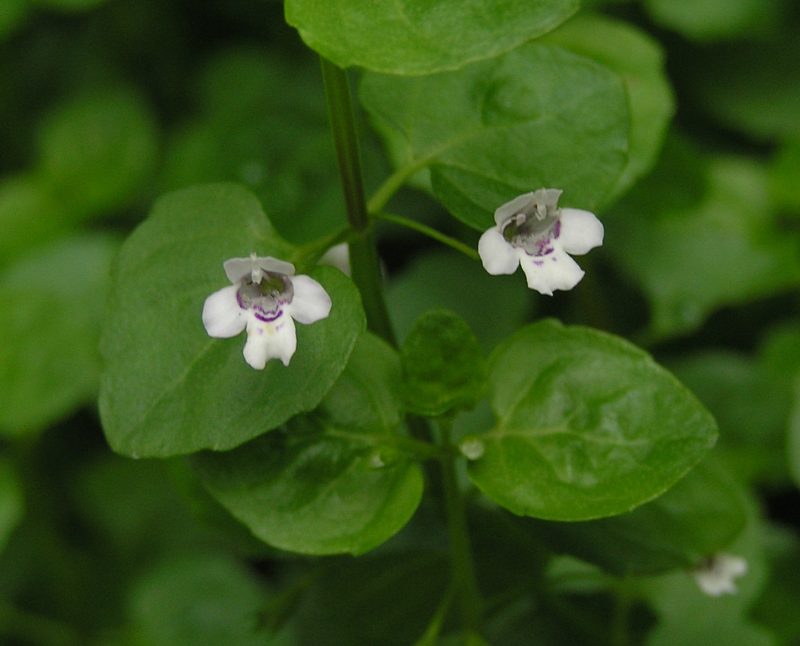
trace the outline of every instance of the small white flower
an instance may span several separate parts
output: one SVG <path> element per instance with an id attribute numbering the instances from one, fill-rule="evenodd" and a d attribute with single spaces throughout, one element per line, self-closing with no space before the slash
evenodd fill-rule
<path id="1" fill-rule="evenodd" d="M 725 553 L 718 553 L 705 559 L 696 567 L 692 570 L 692 574 L 701 590 L 707 595 L 716 597 L 725 594 L 734 594 L 737 590 L 734 580 L 747 572 L 747 563 L 745 559 L 737 556 Z"/>
<path id="2" fill-rule="evenodd" d="M 546 295 L 552 295 L 553 290 L 570 290 L 582 279 L 584 272 L 568 254 L 581 255 L 602 244 L 604 232 L 602 223 L 591 212 L 569 208 L 559 208 L 557 203 L 562 191 L 557 189 L 542 189 L 521 195 L 501 206 L 495 212 L 496 226 L 489 229 L 481 236 L 478 247 L 479 254 L 487 272 L 494 275 L 514 273 L 520 264 L 526 276 L 528 287 Z"/>
<path id="3" fill-rule="evenodd" d="M 230 338 L 247 329 L 247 340 L 243 353 L 248 364 L 256 369 L 263 369 L 269 359 L 278 358 L 287 366 L 296 349 L 296 337 L 294 320 L 304 324 L 310 324 L 327 317 L 331 308 L 331 298 L 317 281 L 305 275 L 294 276 L 295 268 L 291 263 L 268 257 L 257 257 L 254 252 L 249 258 L 232 258 L 224 262 L 224 270 L 232 285 L 213 293 L 205 300 L 202 316 L 203 323 L 208 334 L 216 338 Z"/>

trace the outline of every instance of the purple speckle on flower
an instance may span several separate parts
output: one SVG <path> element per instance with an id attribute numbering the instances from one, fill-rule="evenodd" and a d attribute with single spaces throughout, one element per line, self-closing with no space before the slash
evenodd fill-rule
<path id="1" fill-rule="evenodd" d="M 561 226 L 561 222 L 560 218 L 555 220 L 555 222 L 552 229 L 553 237 L 554 239 L 558 239 L 560 235 Z"/>
<path id="2" fill-rule="evenodd" d="M 277 310 L 266 311 L 262 308 L 258 306 L 254 306 L 252 310 L 255 317 L 259 320 L 265 322 L 273 322 L 279 318 L 283 315 L 283 311 L 281 308 L 275 309 Z"/>

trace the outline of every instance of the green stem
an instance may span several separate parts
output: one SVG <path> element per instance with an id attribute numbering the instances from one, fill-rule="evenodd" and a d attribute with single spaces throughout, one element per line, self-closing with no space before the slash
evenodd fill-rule
<path id="1" fill-rule="evenodd" d="M 375 214 L 381 211 L 395 193 L 401 188 L 403 184 L 415 174 L 429 165 L 435 157 L 430 155 L 414 161 L 400 168 L 387 178 L 370 199 L 367 206 L 369 214 Z"/>
<path id="2" fill-rule="evenodd" d="M 341 438 L 375 447 L 391 447 L 405 452 L 412 455 L 421 460 L 434 459 L 440 459 L 447 453 L 447 449 L 436 445 L 429 442 L 398 434 L 386 435 L 370 435 L 362 433 L 337 429 L 330 429 L 326 432 L 326 436 Z"/>
<path id="3" fill-rule="evenodd" d="M 457 481 L 455 467 L 455 455 L 451 452 L 441 458 L 442 486 L 450 543 L 454 585 L 459 595 L 462 618 L 467 632 L 480 633 L 482 605 L 474 567 L 466 517 L 465 503 Z M 441 438 L 443 445 L 450 446 L 450 423 L 440 423 Z"/>
<path id="4" fill-rule="evenodd" d="M 382 280 L 379 261 L 372 234 L 365 200 L 358 144 L 348 78 L 343 70 L 324 58 L 320 57 L 330 122 L 336 150 L 347 215 L 351 229 L 358 234 L 349 244 L 352 279 L 359 288 L 369 327 L 393 346 L 397 344 L 383 297 Z"/>
<path id="5" fill-rule="evenodd" d="M 474 260 L 479 260 L 480 258 L 477 252 L 471 247 L 462 242 L 426 225 L 405 217 L 383 212 L 373 215 L 374 218 L 397 224 L 419 232 L 448 246 L 464 254 Z"/>
<path id="6" fill-rule="evenodd" d="M 351 229 L 348 227 L 340 231 L 313 241 L 300 247 L 294 257 L 293 262 L 298 268 L 298 270 L 305 270 L 309 269 L 318 263 L 319 259 L 332 247 L 343 242 L 349 242 L 354 235 Z"/>

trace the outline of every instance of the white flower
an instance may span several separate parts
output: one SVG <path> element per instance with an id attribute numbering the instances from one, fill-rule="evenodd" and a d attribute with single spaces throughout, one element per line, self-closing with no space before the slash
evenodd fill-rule
<path id="1" fill-rule="evenodd" d="M 230 338 L 247 329 L 247 340 L 243 353 L 248 364 L 256 369 L 263 369 L 269 359 L 278 358 L 287 366 L 296 349 L 296 337 L 294 320 L 304 324 L 310 324 L 327 317 L 331 308 L 331 298 L 317 281 L 305 275 L 294 276 L 295 268 L 291 263 L 268 257 L 257 257 L 254 252 L 249 258 L 232 258 L 224 262 L 224 270 L 232 285 L 213 293 L 205 300 L 202 316 L 203 323 L 209 336 L 217 338 Z"/>
<path id="2" fill-rule="evenodd" d="M 317 264 L 330 266 L 338 269 L 348 276 L 351 276 L 351 271 L 349 249 L 347 243 L 340 243 L 328 249 L 320 258 Z"/>
<path id="3" fill-rule="evenodd" d="M 737 556 L 725 553 L 718 553 L 707 558 L 692 570 L 692 574 L 701 590 L 707 595 L 716 597 L 725 594 L 734 594 L 737 590 L 734 580 L 747 572 L 747 563 L 745 559 Z"/>
<path id="4" fill-rule="evenodd" d="M 591 212 L 569 208 L 558 208 L 557 203 L 562 191 L 555 189 L 542 189 L 521 195 L 501 206 L 495 212 L 496 226 L 486 231 L 480 238 L 478 250 L 485 269 L 493 275 L 514 273 L 520 264 L 526 276 L 528 287 L 546 295 L 552 295 L 554 290 L 567 290 L 572 288 L 582 279 L 584 272 L 568 254 L 581 255 L 602 244 L 604 232 L 602 223 Z"/>

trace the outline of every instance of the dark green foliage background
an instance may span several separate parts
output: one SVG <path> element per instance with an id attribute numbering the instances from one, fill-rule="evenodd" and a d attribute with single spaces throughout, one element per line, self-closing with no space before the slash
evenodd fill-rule
<path id="1" fill-rule="evenodd" d="M 468 520 L 485 607 L 484 637 L 491 644 L 787 645 L 800 643 L 800 242 L 800 10 L 792 0 L 583 0 L 446 1 L 427 14 L 430 2 L 366 3 L 325 1 L 0 0 L 0 542 L 0 642 L 14 645 L 463 644 L 455 613 L 441 609 L 448 595 L 447 537 L 431 476 L 401 422 L 406 411 L 445 418 L 456 440 L 480 438 L 485 454 L 457 474 L 469 494 Z M 394 224 L 376 224 L 390 314 L 402 344 L 399 352 L 367 334 L 356 287 L 334 268 L 310 269 L 339 307 L 327 322 L 298 329 L 299 349 L 288 372 L 274 363 L 256 378 L 240 358 L 242 339 L 210 342 L 203 333 L 197 304 L 225 283 L 220 260 L 252 251 L 295 256 L 309 242 L 342 229 L 346 220 L 316 55 L 304 42 L 351 69 L 368 196 L 398 169 L 410 183 L 388 205 L 473 247 L 496 205 L 520 192 L 557 183 L 568 205 L 596 210 L 606 226 L 606 245 L 579 261 L 588 274 L 575 290 L 549 299 L 528 291 L 521 276 L 489 277 L 478 264 Z M 592 417 L 558 395 L 570 391 L 612 399 L 611 413 L 639 420 L 632 435 L 611 437 L 639 459 L 631 476 L 602 450 L 570 442 L 596 429 Z M 744 555 L 750 567 L 735 597 L 703 597 L 686 570 L 717 549 Z M 135 416 L 160 394 L 164 380 L 183 386 L 197 406 L 164 410 L 144 425 Z M 447 328 L 461 374 L 424 363 L 437 329 Z M 527 424 L 568 406 L 577 421 L 554 431 Z M 193 373 L 193 354 L 205 343 L 213 355 Z M 547 367 L 558 364 L 561 390 L 549 391 Z M 371 28 L 350 41 L 340 33 L 367 22 Z M 596 478 L 610 484 L 601 498 L 591 496 Z M 245 417 L 231 404 L 244 399 L 251 405 Z M 544 387 L 519 389 L 518 377 Z"/>

